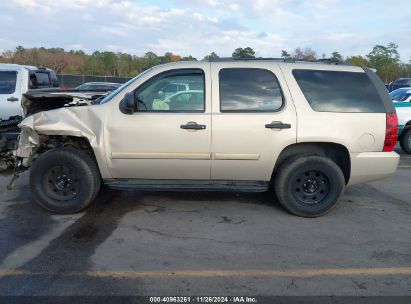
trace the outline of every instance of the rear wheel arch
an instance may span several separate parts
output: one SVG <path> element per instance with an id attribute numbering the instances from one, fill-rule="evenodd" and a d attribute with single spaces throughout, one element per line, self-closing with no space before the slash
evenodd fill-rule
<path id="1" fill-rule="evenodd" d="M 351 164 L 350 155 L 348 149 L 343 145 L 335 143 L 327 142 L 306 142 L 302 143 L 298 143 L 290 145 L 284 148 L 277 159 L 275 166 L 274 165 L 272 181 L 278 169 L 286 160 L 302 155 L 314 155 L 325 156 L 329 158 L 333 161 L 339 166 L 342 171 L 344 175 L 345 183 L 348 184 L 350 178 L 351 170 Z"/>

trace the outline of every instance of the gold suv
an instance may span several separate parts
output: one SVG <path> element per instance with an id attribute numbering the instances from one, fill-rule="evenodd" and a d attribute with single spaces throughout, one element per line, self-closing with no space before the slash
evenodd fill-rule
<path id="1" fill-rule="evenodd" d="M 335 207 L 346 185 L 378 180 L 390 176 L 397 168 L 399 157 L 393 150 L 397 140 L 397 119 L 394 108 L 383 84 L 372 70 L 351 66 L 319 62 L 315 63 L 257 60 L 228 60 L 172 63 L 156 66 L 142 73 L 94 105 L 62 108 L 38 113 L 28 117 L 21 123 L 22 133 L 17 154 L 25 167 L 31 166 L 30 183 L 34 198 L 44 208 L 61 214 L 81 211 L 94 200 L 102 184 L 117 189 L 196 191 L 200 190 L 237 191 L 275 191 L 278 201 L 293 214 L 306 217 L 315 217 L 325 214 Z"/>

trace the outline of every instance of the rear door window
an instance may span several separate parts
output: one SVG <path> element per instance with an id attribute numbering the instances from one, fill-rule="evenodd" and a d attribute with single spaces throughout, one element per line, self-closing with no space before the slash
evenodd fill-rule
<path id="1" fill-rule="evenodd" d="M 320 112 L 346 112 L 359 113 L 363 112 L 368 113 L 385 113 L 386 111 L 383 103 L 375 87 L 366 73 L 355 72 L 335 71 L 309 70 L 293 70 L 293 74 L 305 97 L 313 110 Z"/>
<path id="2" fill-rule="evenodd" d="M 0 94 L 12 94 L 14 93 L 16 89 L 17 75 L 17 71 L 0 71 Z"/>
<path id="3" fill-rule="evenodd" d="M 277 111 L 282 107 L 283 101 L 282 93 L 276 76 L 271 72 L 265 69 L 247 68 L 226 68 L 220 70 L 219 75 L 220 97 L 220 108 L 221 112 L 266 112 Z"/>

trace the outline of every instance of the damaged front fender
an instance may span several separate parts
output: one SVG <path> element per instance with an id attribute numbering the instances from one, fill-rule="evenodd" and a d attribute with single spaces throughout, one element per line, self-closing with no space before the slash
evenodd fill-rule
<path id="1" fill-rule="evenodd" d="M 32 115 L 23 120 L 19 125 L 21 132 L 18 148 L 15 155 L 23 159 L 23 165 L 27 167 L 31 166 L 31 162 L 37 151 L 43 145 L 42 138 L 45 136 L 68 136 L 86 139 L 94 153 L 96 159 L 98 163 L 102 176 L 108 176 L 105 159 L 103 141 L 105 110 L 105 106 L 95 105 L 97 106 L 73 107 L 67 107 L 49 111 L 41 112 Z"/>

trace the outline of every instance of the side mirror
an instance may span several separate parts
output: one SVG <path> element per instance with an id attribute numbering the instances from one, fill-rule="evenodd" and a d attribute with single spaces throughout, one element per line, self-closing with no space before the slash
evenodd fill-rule
<path id="1" fill-rule="evenodd" d="M 135 110 L 135 103 L 134 92 L 128 92 L 130 93 L 126 93 L 124 97 L 121 101 L 119 105 L 120 109 L 121 112 L 125 114 L 133 114 Z"/>

